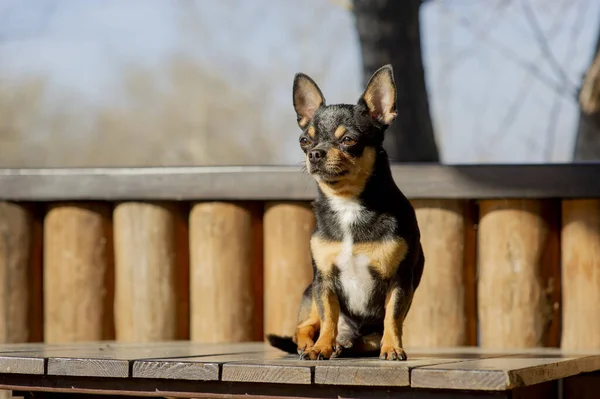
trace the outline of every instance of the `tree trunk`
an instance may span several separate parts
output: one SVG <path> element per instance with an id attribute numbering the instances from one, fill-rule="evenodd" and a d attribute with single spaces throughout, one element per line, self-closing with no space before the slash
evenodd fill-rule
<path id="1" fill-rule="evenodd" d="M 397 101 L 398 117 L 388 130 L 384 146 L 393 162 L 440 162 L 431 119 L 422 61 L 420 35 L 419 8 L 422 0 L 353 0 L 353 9 L 360 43 L 363 62 L 364 84 L 379 67 L 389 63 L 393 66 L 397 89 Z"/>
<path id="2" fill-rule="evenodd" d="M 584 78 L 579 96 L 580 111 L 580 115 L 576 139 L 574 155 L 574 161 L 588 161 L 600 159 L 600 51 L 600 31 L 592 62 Z"/>

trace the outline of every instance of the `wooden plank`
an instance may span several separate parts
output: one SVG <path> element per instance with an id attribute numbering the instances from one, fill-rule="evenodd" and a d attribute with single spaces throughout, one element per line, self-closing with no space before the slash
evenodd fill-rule
<path id="1" fill-rule="evenodd" d="M 478 250 L 479 264 L 478 287 L 478 313 L 480 329 L 480 346 L 487 347 L 516 348 L 521 347 L 535 347 L 553 344 L 549 340 L 549 332 L 553 323 L 560 322 L 555 315 L 555 297 L 552 291 L 559 276 L 558 261 L 558 252 L 553 258 L 545 255 L 549 248 L 557 250 L 557 246 L 551 247 L 552 233 L 548 216 L 553 213 L 551 204 L 533 200 L 487 200 L 480 203 L 480 221 L 478 233 Z M 552 273 L 543 269 L 552 269 Z"/>
<path id="2" fill-rule="evenodd" d="M 262 213 L 255 204 L 210 202 L 194 204 L 190 214 L 190 301 L 191 339 L 200 342 L 241 342 L 255 339 L 255 317 L 257 317 L 253 285 L 254 269 L 261 266 L 259 260 L 253 253 L 262 246 L 262 235 L 253 234 L 253 213 Z"/>
<path id="3" fill-rule="evenodd" d="M 265 308 L 264 325 L 264 332 L 290 336 L 295 332 L 298 312 L 302 295 L 307 286 L 312 280 L 312 267 L 310 247 L 310 238 L 313 232 L 315 224 L 315 219 L 313 211 L 307 203 L 276 202 L 267 204 L 264 216 L 264 304 Z"/>
<path id="4" fill-rule="evenodd" d="M 275 350 L 271 350 L 267 348 L 265 351 L 211 356 L 178 358 L 158 359 L 150 359 L 138 360 L 133 363 L 132 372 L 132 377 L 137 378 L 188 380 L 215 381 L 219 380 L 219 371 L 222 363 L 243 361 L 242 362 L 284 358 L 287 355 Z"/>
<path id="5" fill-rule="evenodd" d="M 317 361 L 298 360 L 297 356 L 290 355 L 280 359 L 272 360 L 244 361 L 227 363 L 222 366 L 222 376 L 220 380 L 230 382 L 253 382 L 283 384 L 291 384 L 310 385 L 312 382 L 312 371 Z"/>
<path id="6" fill-rule="evenodd" d="M 16 352 L 60 351 L 71 350 L 113 350 L 128 349 L 151 348 L 159 347 L 162 348 L 198 348 L 211 347 L 229 351 L 234 351 L 240 348 L 245 349 L 249 344 L 253 349 L 260 350 L 269 349 L 269 346 L 261 342 L 254 342 L 223 344 L 199 343 L 184 340 L 155 342 L 150 343 L 146 342 L 134 342 L 106 341 L 101 341 L 78 342 L 60 343 L 33 343 L 11 344 L 0 344 L 0 354 Z"/>
<path id="7" fill-rule="evenodd" d="M 423 365 L 427 365 L 488 357 L 493 355 L 479 354 L 475 353 L 465 354 L 455 351 L 446 356 L 426 355 L 414 352 L 407 362 L 395 362 L 383 361 L 376 358 L 333 359 L 326 361 L 316 361 L 298 360 L 297 355 L 286 355 L 282 357 L 282 352 L 276 351 L 263 358 L 250 361 L 244 360 L 224 363 L 222 367 L 222 381 L 294 384 L 311 384 L 310 374 L 314 368 L 314 383 L 332 385 L 405 386 L 409 385 L 409 372 L 411 368 Z"/>
<path id="8" fill-rule="evenodd" d="M 172 204 L 154 203 L 126 202 L 117 205 L 113 213 L 114 227 L 115 267 L 115 323 L 116 339 L 121 341 L 144 342 L 161 341 L 175 339 L 177 334 L 177 304 L 176 299 L 177 265 L 175 221 L 175 208 Z"/>
<path id="9" fill-rule="evenodd" d="M 410 370 L 416 367 L 427 365 L 432 365 L 465 361 L 474 357 L 481 357 L 481 355 L 467 355 L 465 359 L 450 356 L 444 357 L 412 356 L 407 361 L 399 362 L 394 362 L 384 361 L 377 359 L 335 359 L 328 362 L 317 362 L 315 369 L 315 384 L 334 385 L 367 386 L 410 386 Z"/>
<path id="10" fill-rule="evenodd" d="M 45 358 L 35 358 L 31 357 L 14 355 L 15 356 L 9 356 L 2 354 L 0 357 L 0 373 L 11 374 L 24 374 L 43 375 L 45 371 Z"/>
<path id="11" fill-rule="evenodd" d="M 166 357 L 171 358 L 216 355 L 227 353 L 227 351 L 235 351 L 232 353 L 242 353 L 248 351 L 255 351 L 259 352 L 263 351 L 263 346 L 250 343 L 241 343 L 237 346 L 225 345 L 195 344 L 163 347 L 158 345 L 134 348 L 88 349 L 84 348 L 78 351 L 70 350 L 61 351 L 44 352 L 40 355 L 48 358 L 47 375 L 74 376 L 101 377 L 126 378 L 130 376 L 130 367 L 134 360 Z"/>
<path id="12" fill-rule="evenodd" d="M 106 204 L 78 204 L 56 204 L 51 206 L 46 216 L 44 226 L 44 336 L 46 342 L 65 342 L 110 339 L 107 322 L 112 316 L 109 302 L 106 297 L 106 288 L 110 279 L 112 264 L 110 236 L 110 210 Z"/>
<path id="13" fill-rule="evenodd" d="M 566 349 L 600 349 L 600 204 L 600 200 L 586 199 L 562 201 L 562 272 L 563 298 L 562 314 L 563 318 L 562 331 L 562 347 Z"/>
<path id="14" fill-rule="evenodd" d="M 20 205 L 0 202 L 0 333 L 0 343 L 8 343 L 27 342 L 29 338 L 29 318 L 28 320 L 30 293 L 29 287 L 30 269 L 30 255 L 32 251 L 32 216 L 30 212 Z"/>
<path id="15" fill-rule="evenodd" d="M 108 376 L 127 377 L 130 362 L 139 358 L 167 356 L 171 357 L 182 356 L 209 355 L 232 352 L 262 352 L 266 348 L 260 343 L 218 344 L 200 344 L 187 342 L 135 343 L 93 343 L 51 344 L 41 345 L 37 344 L 0 346 L 0 370 L 8 370 L 12 373 L 19 374 L 36 374 L 43 373 L 46 359 L 50 359 L 48 368 L 49 374 L 64 375 L 77 375 L 92 376 L 97 372 L 101 372 Z"/>
<path id="16" fill-rule="evenodd" d="M 477 392 L 459 391 L 415 390 L 404 387 L 354 386 L 337 386 L 313 384 L 300 386 L 285 384 L 243 383 L 225 383 L 218 381 L 205 381 L 201 382 L 185 380 L 137 379 L 85 378 L 42 376 L 9 376 L 0 374 L 0 387 L 13 388 L 23 392 L 53 392 L 52 397 L 69 397 L 60 393 L 80 396 L 92 394 L 138 397 L 238 399 L 250 398 L 297 399 L 298 397 L 332 399 L 346 398 L 397 399 L 430 399 L 435 398 L 456 399 L 490 398 L 499 399 L 507 399 L 512 397 L 512 392 Z"/>
<path id="17" fill-rule="evenodd" d="M 417 367 L 411 372 L 411 386 L 417 388 L 456 389 L 490 391 L 499 391 L 513 389 L 519 387 L 528 386 L 571 376 L 600 368 L 600 356 L 564 357 L 527 357 L 520 355 L 509 357 L 491 358 L 453 363 L 448 363 L 431 366 Z"/>
<path id="18" fill-rule="evenodd" d="M 316 195 L 316 186 L 309 176 L 302 174 L 299 166 L 222 166 L 216 167 L 88 168 L 64 169 L 0 169 L 0 199 L 10 200 L 57 201 L 66 200 L 240 200 L 312 200 Z M 597 183 L 600 167 L 598 163 L 571 163 L 540 165 L 486 165 L 392 164 L 393 178 L 410 199 L 445 199 L 548 198 L 600 198 L 600 187 Z"/>
<path id="19" fill-rule="evenodd" d="M 425 346 L 432 347 L 465 345 L 468 340 L 468 320 L 469 316 L 466 312 L 465 300 L 466 290 L 464 273 L 466 205 L 462 200 L 412 200 L 415 209 L 421 232 L 421 237 L 426 263 L 420 285 L 416 290 L 412 305 L 405 322 L 404 333 L 404 344 L 408 346 Z"/>

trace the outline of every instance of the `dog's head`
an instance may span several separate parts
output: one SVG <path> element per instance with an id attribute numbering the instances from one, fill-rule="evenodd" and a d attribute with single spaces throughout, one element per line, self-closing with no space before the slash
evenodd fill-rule
<path id="1" fill-rule="evenodd" d="M 302 130 L 299 140 L 301 148 L 305 154 L 306 169 L 316 180 L 324 193 L 331 196 L 354 197 L 359 195 L 373 171 L 375 160 L 382 147 L 384 132 L 396 117 L 396 89 L 391 65 L 385 65 L 375 72 L 369 81 L 357 104 L 344 104 L 326 105 L 324 96 L 315 82 L 307 75 L 300 73 L 295 75 L 293 87 L 293 103 L 297 116 L 298 125 Z"/>

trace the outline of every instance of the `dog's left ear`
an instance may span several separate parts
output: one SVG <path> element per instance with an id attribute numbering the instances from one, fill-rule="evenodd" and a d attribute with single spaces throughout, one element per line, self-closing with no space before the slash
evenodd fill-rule
<path id="1" fill-rule="evenodd" d="M 309 76 L 302 73 L 295 74 L 293 85 L 293 105 L 297 115 L 297 121 L 300 128 L 304 129 L 312 119 L 317 109 L 324 105 L 325 105 L 325 100 L 321 91 L 317 85 Z"/>
<path id="2" fill-rule="evenodd" d="M 370 79 L 359 101 L 364 103 L 367 108 L 369 114 L 372 118 L 385 125 L 390 125 L 397 116 L 396 105 L 396 88 L 393 73 L 392 65 L 388 64 L 382 67 L 375 72 Z"/>

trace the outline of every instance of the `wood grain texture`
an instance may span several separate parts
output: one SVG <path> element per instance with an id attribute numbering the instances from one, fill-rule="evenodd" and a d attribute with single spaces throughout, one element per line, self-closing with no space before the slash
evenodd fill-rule
<path id="1" fill-rule="evenodd" d="M 43 375 L 45 372 L 45 359 L 41 358 L 25 357 L 0 355 L 0 373 L 12 374 L 35 375 Z"/>
<path id="2" fill-rule="evenodd" d="M 263 346 L 250 343 L 241 343 L 237 345 L 204 344 L 194 343 L 182 344 L 156 343 L 156 345 L 118 346 L 108 346 L 83 347 L 78 350 L 73 349 L 45 351 L 37 356 L 48 358 L 48 375 L 102 377 L 125 378 L 130 377 L 130 369 L 135 360 L 148 359 L 173 358 L 205 356 L 213 356 L 231 351 L 235 353 L 262 352 Z M 14 356 L 14 352 L 8 356 Z"/>
<path id="3" fill-rule="evenodd" d="M 600 200 L 582 199 L 562 201 L 562 288 L 563 292 L 562 323 L 562 347 L 566 349 L 579 349 L 600 350 Z"/>
<path id="4" fill-rule="evenodd" d="M 478 233 L 478 261 L 479 265 L 478 288 L 478 313 L 480 329 L 480 345 L 484 347 L 498 347 L 513 348 L 555 345 L 556 335 L 550 333 L 559 321 L 558 304 L 560 293 L 556 292 L 559 280 L 558 246 L 554 244 L 556 236 L 549 221 L 549 215 L 556 214 L 551 204 L 533 200 L 488 200 L 480 202 L 480 221 Z"/>
<path id="5" fill-rule="evenodd" d="M 175 207 L 168 204 L 130 202 L 118 204 L 113 212 L 115 260 L 115 328 L 117 341 L 148 342 L 176 339 L 177 334 L 177 265 L 175 219 Z"/>
<path id="6" fill-rule="evenodd" d="M 303 292 L 312 280 L 312 268 L 310 248 L 310 239 L 315 226 L 315 216 L 308 203 L 277 202 L 267 203 L 263 221 L 264 239 L 264 332 L 291 336 L 295 331 L 299 306 Z"/>
<path id="7" fill-rule="evenodd" d="M 454 389 L 489 391 L 499 391 L 528 386 L 568 377 L 600 367 L 600 357 L 596 355 L 576 358 L 562 357 L 552 358 L 520 357 L 516 355 L 512 357 L 492 358 L 420 367 L 415 368 L 411 374 L 411 386 L 421 388 Z"/>
<path id="8" fill-rule="evenodd" d="M 276 350 L 267 348 L 256 351 L 249 347 L 246 352 L 240 351 L 232 354 L 210 355 L 206 355 L 194 357 L 159 359 L 150 359 L 138 360 L 134 362 L 132 370 L 132 377 L 137 378 L 155 378 L 159 379 L 215 381 L 219 380 L 219 371 L 222 364 L 230 362 L 240 362 L 257 361 L 281 358 L 285 356 L 281 352 Z"/>
<path id="9" fill-rule="evenodd" d="M 410 386 L 410 370 L 419 366 L 458 362 L 460 358 L 445 357 L 447 358 L 423 357 L 418 357 L 411 357 L 408 361 L 398 362 L 383 361 L 378 359 L 335 359 L 328 362 L 318 362 L 315 367 L 315 375 L 314 380 L 315 384 L 334 385 L 367 386 Z"/>
<path id="10" fill-rule="evenodd" d="M 11 343 L 28 342 L 30 334 L 29 323 L 30 288 L 29 282 L 30 276 L 30 261 L 32 249 L 32 216 L 28 210 L 16 204 L 0 202 L 0 343 Z"/>
<path id="11" fill-rule="evenodd" d="M 113 299 L 107 297 L 107 287 L 112 267 L 110 233 L 110 208 L 104 204 L 56 204 L 51 206 L 45 218 L 44 227 L 44 333 L 45 341 L 51 343 L 100 340 L 109 338 L 107 319 L 112 319 L 109 302 Z"/>
<path id="12" fill-rule="evenodd" d="M 467 315 L 465 302 L 467 279 L 464 274 L 466 229 L 465 222 L 466 204 L 460 200 L 412 200 L 421 232 L 421 240 L 425 257 L 425 267 L 420 285 L 416 291 L 411 308 L 406 319 L 404 330 L 404 342 L 406 346 L 436 347 L 465 345 L 468 341 L 468 318 L 475 315 Z"/>
<path id="13" fill-rule="evenodd" d="M 36 305 L 34 289 L 38 288 L 35 284 L 35 232 L 33 216 L 30 210 L 18 204 L 4 202 L 0 202 L 0 343 L 13 343 L 26 342 L 34 337 L 32 329 L 40 326 L 34 325 Z M 39 372 L 39 364 L 32 364 L 32 362 L 23 361 L 0 365 L 0 372 L 11 373 L 22 371 Z M 0 399 L 12 397 L 11 391 L 0 391 Z M 40 369 L 43 374 L 43 361 Z"/>
<path id="14" fill-rule="evenodd" d="M 312 381 L 312 369 L 317 361 L 297 360 L 297 356 L 291 355 L 284 359 L 272 360 L 245 361 L 226 363 L 222 367 L 222 376 L 220 380 L 230 382 L 250 382 L 311 385 Z"/>
<path id="15" fill-rule="evenodd" d="M 233 342 L 250 341 L 255 339 L 256 301 L 254 297 L 253 280 L 255 268 L 260 267 L 259 259 L 254 254 L 262 245 L 262 237 L 252 232 L 253 212 L 261 212 L 254 204 L 209 202 L 193 205 L 190 215 L 190 314 L 191 325 L 190 336 L 192 340 L 200 342 Z"/>

